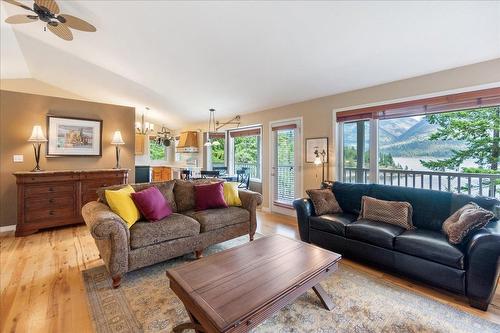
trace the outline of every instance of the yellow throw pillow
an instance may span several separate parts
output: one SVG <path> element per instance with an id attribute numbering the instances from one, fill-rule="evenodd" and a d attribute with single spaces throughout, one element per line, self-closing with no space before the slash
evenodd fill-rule
<path id="1" fill-rule="evenodd" d="M 134 189 L 129 185 L 119 190 L 105 190 L 105 194 L 106 200 L 112 211 L 118 215 L 127 223 L 127 227 L 130 228 L 134 223 L 140 219 L 140 213 L 136 206 L 131 197 L 131 193 L 135 193 Z"/>
<path id="2" fill-rule="evenodd" d="M 224 198 L 225 201 L 228 206 L 240 206 L 243 204 L 242 203 L 239 197 L 238 190 L 238 183 L 236 182 L 224 182 L 223 184 Z"/>

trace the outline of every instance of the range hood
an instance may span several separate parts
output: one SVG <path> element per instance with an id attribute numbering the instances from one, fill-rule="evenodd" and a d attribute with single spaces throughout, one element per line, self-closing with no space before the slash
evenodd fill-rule
<path id="1" fill-rule="evenodd" d="M 177 152 L 198 152 L 198 132 L 194 131 L 188 131 L 180 133 L 179 140 L 176 148 Z"/>

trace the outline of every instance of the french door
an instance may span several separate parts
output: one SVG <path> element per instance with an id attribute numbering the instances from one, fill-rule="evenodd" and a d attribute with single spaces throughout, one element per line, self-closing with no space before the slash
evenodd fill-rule
<path id="1" fill-rule="evenodd" d="M 293 119 L 295 120 L 281 121 L 271 123 L 271 150 L 272 154 L 271 165 L 271 210 L 282 214 L 293 215 L 294 213 L 292 204 L 294 199 L 301 195 L 302 188 L 301 179 L 302 181 L 301 169 L 302 153 L 300 127 L 301 129 L 301 119 Z"/>

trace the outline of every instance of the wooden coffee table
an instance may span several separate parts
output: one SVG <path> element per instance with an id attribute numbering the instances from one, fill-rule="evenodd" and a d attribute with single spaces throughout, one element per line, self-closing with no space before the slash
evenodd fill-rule
<path id="1" fill-rule="evenodd" d="M 193 329 L 197 332 L 246 332 L 260 324 L 274 313 L 293 301 L 309 289 L 313 289 L 326 309 L 333 310 L 333 304 L 330 298 L 318 283 L 337 269 L 340 255 L 306 243 L 278 235 L 261 238 L 237 247 L 167 270 L 167 275 L 170 280 L 170 287 L 182 301 L 192 322 L 182 324 L 174 328 L 174 332 L 180 332 L 186 329 Z"/>

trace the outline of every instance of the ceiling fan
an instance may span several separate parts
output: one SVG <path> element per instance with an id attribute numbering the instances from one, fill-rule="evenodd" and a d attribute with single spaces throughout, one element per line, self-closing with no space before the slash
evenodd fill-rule
<path id="1" fill-rule="evenodd" d="M 34 0 L 33 8 L 15 0 L 2 0 L 5 2 L 33 12 L 33 14 L 25 15 L 14 15 L 7 18 L 4 22 L 11 24 L 18 24 L 34 22 L 40 20 L 47 23 L 46 28 L 60 38 L 69 41 L 73 39 L 73 34 L 69 28 L 89 32 L 95 32 L 96 28 L 89 23 L 77 17 L 67 14 L 59 14 L 60 10 L 58 4 L 53 0 Z"/>

